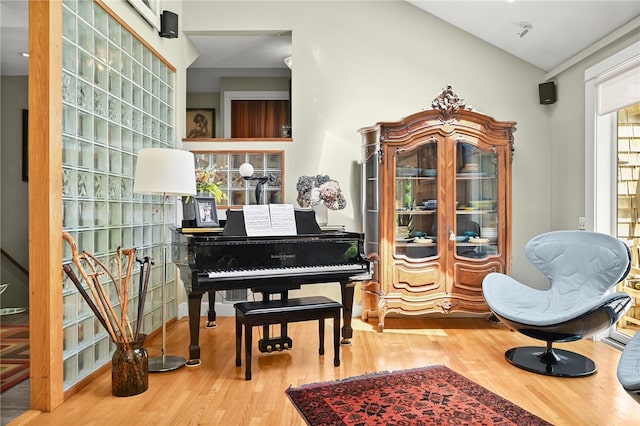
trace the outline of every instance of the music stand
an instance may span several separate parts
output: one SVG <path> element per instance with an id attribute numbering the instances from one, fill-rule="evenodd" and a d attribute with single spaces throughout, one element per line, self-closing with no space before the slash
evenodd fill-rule
<path id="1" fill-rule="evenodd" d="M 166 305 L 167 263 L 167 242 L 165 222 L 166 198 L 170 196 L 177 196 L 196 195 L 194 156 L 191 152 L 182 150 L 159 148 L 145 148 L 138 151 L 133 190 L 137 194 L 162 195 L 163 263 L 162 284 L 161 292 L 162 296 L 162 356 L 149 359 L 148 372 L 162 372 L 175 370 L 185 365 L 186 359 L 182 357 L 166 355 L 166 333 L 167 309 Z"/>

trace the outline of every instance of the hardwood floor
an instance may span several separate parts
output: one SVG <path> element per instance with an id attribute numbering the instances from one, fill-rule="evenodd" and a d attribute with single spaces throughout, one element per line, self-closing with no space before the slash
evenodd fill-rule
<path id="1" fill-rule="evenodd" d="M 533 340 L 484 319 L 386 319 L 386 329 L 382 333 L 375 331 L 374 325 L 355 319 L 353 345 L 342 348 L 340 367 L 333 367 L 330 341 L 328 337 L 325 356 L 317 355 L 317 322 L 294 323 L 288 327 L 294 343 L 292 350 L 267 354 L 254 350 L 252 381 L 244 381 L 244 367 L 235 367 L 234 318 L 219 318 L 217 329 L 201 329 L 202 365 L 195 368 L 184 368 L 171 372 L 150 374 L 148 391 L 137 396 L 122 398 L 111 396 L 111 372 L 103 374 L 50 413 L 27 412 L 9 425 L 255 425 L 305 425 L 284 392 L 287 387 L 322 381 L 328 381 L 385 370 L 390 371 L 439 364 L 443 364 L 498 394 L 556 425 L 640 425 L 640 406 L 619 385 L 616 374 L 620 351 L 604 343 L 586 340 L 557 346 L 579 352 L 594 359 L 599 369 L 595 375 L 584 378 L 554 378 L 526 372 L 510 365 L 504 359 L 504 351 L 512 346 L 536 344 Z M 188 356 L 188 321 L 184 318 L 167 330 L 168 354 Z M 151 357 L 159 355 L 160 343 L 159 336 L 146 344 Z M 331 322 L 327 321 L 327 337 L 331 336 Z M 259 330 L 254 328 L 254 340 L 259 339 Z"/>

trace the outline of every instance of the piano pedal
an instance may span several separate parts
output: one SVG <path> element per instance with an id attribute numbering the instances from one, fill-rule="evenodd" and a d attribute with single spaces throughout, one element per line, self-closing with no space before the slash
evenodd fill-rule
<path id="1" fill-rule="evenodd" d="M 205 326 L 205 328 L 212 329 L 217 327 L 217 325 L 216 321 L 206 321 Z"/>
<path id="2" fill-rule="evenodd" d="M 266 353 L 270 353 L 274 351 L 281 351 L 292 348 L 292 342 L 291 338 L 287 337 L 273 337 L 275 338 L 264 339 L 260 339 L 258 343 L 258 347 L 261 352 Z"/>

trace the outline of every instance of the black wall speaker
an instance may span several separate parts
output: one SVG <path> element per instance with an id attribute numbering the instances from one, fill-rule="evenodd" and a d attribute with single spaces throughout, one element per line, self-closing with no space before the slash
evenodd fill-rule
<path id="1" fill-rule="evenodd" d="M 160 36 L 166 38 L 178 38 L 178 15 L 172 12 L 166 10 L 162 12 L 161 19 L 161 29 L 159 33 Z"/>
<path id="2" fill-rule="evenodd" d="M 540 104 L 552 104 L 556 102 L 556 90 L 555 83 L 552 81 L 539 84 L 539 92 Z"/>

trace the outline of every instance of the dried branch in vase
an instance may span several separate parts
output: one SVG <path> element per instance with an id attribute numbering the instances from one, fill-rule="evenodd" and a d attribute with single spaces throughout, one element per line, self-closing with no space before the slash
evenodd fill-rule
<path id="1" fill-rule="evenodd" d="M 63 231 L 63 239 L 70 245 L 73 263 L 81 278 L 80 280 L 71 265 L 67 264 L 63 265 L 64 272 L 74 284 L 85 301 L 115 343 L 127 347 L 136 342 L 140 339 L 140 325 L 142 321 L 143 311 L 142 306 L 138 306 L 135 333 L 128 315 L 128 305 L 130 282 L 133 265 L 136 260 L 136 248 L 125 249 L 117 248 L 116 259 L 117 279 L 104 264 L 92 254 L 85 251 L 79 252 L 77 245 L 69 233 Z M 111 303 L 110 293 L 106 286 L 109 282 L 113 283 L 120 311 L 119 314 Z M 149 267 L 146 272 L 147 276 L 140 291 L 140 295 L 146 294 L 146 289 L 151 268 Z M 126 259 L 126 271 L 123 275 L 123 255 Z M 138 304 L 144 303 L 144 297 L 139 297 Z M 150 259 L 146 257 L 143 263 L 151 263 Z M 103 282 L 105 274 L 108 278 L 107 283 Z M 145 268 L 141 267 L 141 275 Z M 86 285 L 86 289 L 83 285 L 82 280 Z"/>

